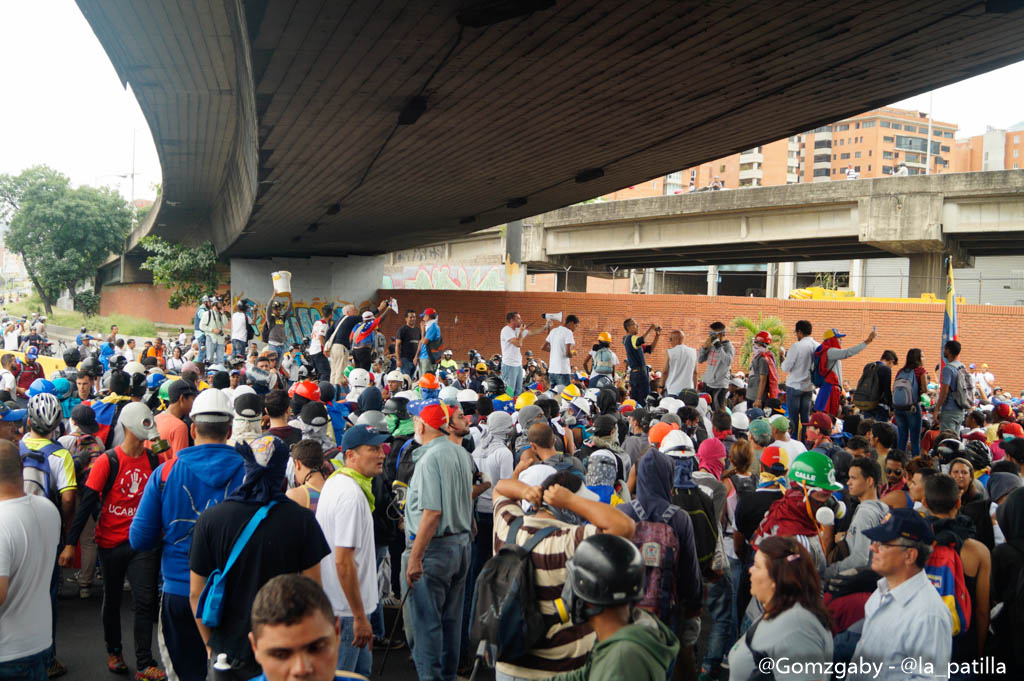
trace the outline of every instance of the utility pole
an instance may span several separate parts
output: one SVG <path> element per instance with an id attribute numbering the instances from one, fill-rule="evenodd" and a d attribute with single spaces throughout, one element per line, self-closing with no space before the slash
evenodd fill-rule
<path id="1" fill-rule="evenodd" d="M 926 165 L 925 174 L 930 174 L 931 168 L 931 156 L 932 142 L 933 124 L 932 111 L 934 103 L 934 90 L 930 94 L 928 117 L 928 128 L 926 146 Z"/>

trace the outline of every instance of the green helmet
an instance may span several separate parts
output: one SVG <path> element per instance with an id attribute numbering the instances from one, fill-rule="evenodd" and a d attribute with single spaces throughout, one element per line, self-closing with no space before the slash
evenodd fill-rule
<path id="1" fill-rule="evenodd" d="M 802 482 L 808 486 L 831 491 L 837 491 L 842 489 L 842 485 L 837 482 L 835 476 L 834 465 L 828 456 L 820 452 L 811 450 L 800 454 L 792 462 L 787 475 L 791 482 Z"/>
<path id="2" fill-rule="evenodd" d="M 344 375 L 346 378 L 350 375 L 354 368 L 353 366 L 346 366 L 344 370 Z"/>
<path id="3" fill-rule="evenodd" d="M 174 381 L 168 380 L 164 380 L 160 385 L 157 393 L 159 398 L 165 401 L 165 402 L 169 401 L 169 390 L 170 384 Z"/>

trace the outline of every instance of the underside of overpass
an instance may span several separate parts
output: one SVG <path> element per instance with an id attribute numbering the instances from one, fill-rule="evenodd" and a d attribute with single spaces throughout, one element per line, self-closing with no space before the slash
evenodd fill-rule
<path id="1" fill-rule="evenodd" d="M 837 0 L 829 3 L 647 0 L 624 3 L 617 0 L 139 0 L 77 0 L 124 83 L 130 83 L 151 128 L 164 173 L 161 202 L 130 239 L 131 248 L 148 232 L 191 243 L 210 238 L 223 255 L 244 257 L 376 254 L 444 240 L 553 209 L 788 135 L 1023 59 L 1024 11 L 1019 0 Z"/>

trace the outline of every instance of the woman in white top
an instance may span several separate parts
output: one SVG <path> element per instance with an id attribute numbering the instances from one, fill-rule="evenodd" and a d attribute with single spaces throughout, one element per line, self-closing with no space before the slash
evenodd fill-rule
<path id="1" fill-rule="evenodd" d="M 734 645 L 728 656 L 730 681 L 747 681 L 758 668 L 761 658 L 770 658 L 774 666 L 774 678 L 780 681 L 823 681 L 831 675 L 822 673 L 833 660 L 833 640 L 830 628 L 830 617 L 822 600 L 820 579 L 810 554 L 793 537 L 767 537 L 761 540 L 753 565 L 750 570 L 751 594 L 764 607 L 764 614 Z"/>
<path id="2" fill-rule="evenodd" d="M 181 348 L 178 346 L 174 346 L 171 357 L 167 358 L 165 367 L 167 373 L 180 376 L 183 365 L 185 361 L 182 356 Z"/>

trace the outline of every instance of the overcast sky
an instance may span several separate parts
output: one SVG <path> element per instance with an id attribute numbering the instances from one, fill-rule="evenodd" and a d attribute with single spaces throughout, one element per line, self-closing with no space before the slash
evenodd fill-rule
<path id="1" fill-rule="evenodd" d="M 116 186 L 126 198 L 130 198 L 134 131 L 135 198 L 154 198 L 154 184 L 160 181 L 160 167 L 147 124 L 133 96 L 122 87 L 102 47 L 72 0 L 0 0 L 0 64 L 5 65 L 0 110 L 0 173 L 16 173 L 34 164 L 47 164 L 70 176 L 74 183 Z M 935 91 L 933 116 L 960 125 L 960 136 L 981 134 L 987 126 L 1006 127 L 1024 120 L 1024 63 L 1020 63 Z M 929 107 L 927 93 L 894 105 L 926 111 Z"/>

